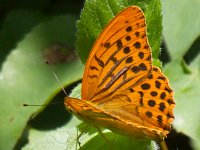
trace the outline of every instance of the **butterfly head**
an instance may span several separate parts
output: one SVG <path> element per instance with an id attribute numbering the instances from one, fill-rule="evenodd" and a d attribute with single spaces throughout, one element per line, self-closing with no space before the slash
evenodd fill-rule
<path id="1" fill-rule="evenodd" d="M 84 101 L 76 98 L 69 97 L 65 97 L 64 102 L 65 105 L 67 110 L 71 113 L 74 114 L 79 118 L 80 118 L 82 113 L 84 109 Z"/>
<path id="2" fill-rule="evenodd" d="M 65 105 L 67 110 L 71 113 L 73 113 L 74 112 L 73 105 L 72 106 L 70 102 L 74 99 L 70 97 L 65 97 L 64 102 Z"/>

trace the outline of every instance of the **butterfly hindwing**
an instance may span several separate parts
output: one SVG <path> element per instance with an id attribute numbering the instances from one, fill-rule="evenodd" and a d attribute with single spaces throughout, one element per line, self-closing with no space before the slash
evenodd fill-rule
<path id="1" fill-rule="evenodd" d="M 161 72 L 159 68 L 154 67 L 151 73 L 140 85 L 134 86 L 128 90 L 122 92 L 110 99 L 107 99 L 104 103 L 100 102 L 95 104 L 106 112 L 107 112 L 118 118 L 124 122 L 129 122 L 134 126 L 138 127 L 137 132 L 145 134 L 143 130 L 149 131 L 148 134 L 152 133 L 149 129 L 150 129 L 158 132 L 156 133 L 153 133 L 151 137 L 155 136 L 157 134 L 157 138 L 161 136 L 165 137 L 170 132 L 171 128 L 171 124 L 174 119 L 173 110 L 175 103 L 173 99 L 173 92 L 169 84 L 168 80 Z"/>

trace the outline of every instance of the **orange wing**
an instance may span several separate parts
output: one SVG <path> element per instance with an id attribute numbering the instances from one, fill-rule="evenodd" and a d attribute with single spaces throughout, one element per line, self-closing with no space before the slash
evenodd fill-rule
<path id="1" fill-rule="evenodd" d="M 170 132 L 171 128 L 171 124 L 174 119 L 173 108 L 175 107 L 175 103 L 173 97 L 173 91 L 169 85 L 168 80 L 161 72 L 159 68 L 153 67 L 152 73 L 139 85 L 131 88 L 127 91 L 116 96 L 111 99 L 107 99 L 107 100 L 100 103 L 95 103 L 95 106 L 103 110 L 113 116 L 119 119 L 126 124 L 130 124 L 133 125 L 132 137 L 150 137 L 155 140 L 159 141 L 166 137 L 166 135 Z M 128 132 L 124 131 L 124 134 L 131 134 L 131 127 Z M 122 131 L 127 129 L 123 129 L 122 125 L 120 129 Z"/>
<path id="2" fill-rule="evenodd" d="M 90 53 L 89 57 L 87 61 L 83 78 L 82 83 L 82 99 L 85 100 L 98 101 L 98 99 L 102 99 L 110 97 L 118 93 L 128 89 L 131 87 L 135 86 L 148 76 L 152 68 L 151 61 L 151 52 L 146 34 L 146 27 L 144 15 L 141 9 L 136 6 L 131 6 L 126 9 L 117 15 L 106 27 L 98 38 L 93 47 Z"/>

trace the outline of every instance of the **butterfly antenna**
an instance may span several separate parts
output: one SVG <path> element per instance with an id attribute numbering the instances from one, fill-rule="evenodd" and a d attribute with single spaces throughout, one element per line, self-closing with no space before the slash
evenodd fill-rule
<path id="1" fill-rule="evenodd" d="M 23 106 L 46 106 L 58 104 L 61 104 L 63 102 L 52 102 L 54 103 L 44 104 L 39 105 L 41 104 L 23 104 Z"/>
<path id="2" fill-rule="evenodd" d="M 65 95 L 67 96 L 67 93 L 64 88 L 57 76 L 55 72 L 53 72 L 54 77 L 55 77 L 62 89 Z"/>

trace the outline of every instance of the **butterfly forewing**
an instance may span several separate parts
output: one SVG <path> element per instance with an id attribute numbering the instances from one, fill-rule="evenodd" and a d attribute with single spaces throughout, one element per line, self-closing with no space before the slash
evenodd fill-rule
<path id="1" fill-rule="evenodd" d="M 134 86 L 141 82 L 149 73 L 151 69 L 151 51 L 148 42 L 146 34 L 146 28 L 144 14 L 137 6 L 133 6 L 129 7 L 116 16 L 108 25 L 103 31 L 94 45 L 87 61 L 82 83 L 82 99 L 89 100 L 93 101 L 113 96 L 113 93 L 117 93 L 130 88 L 132 86 Z"/>

